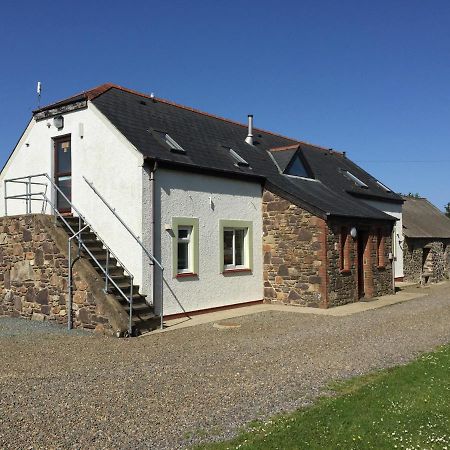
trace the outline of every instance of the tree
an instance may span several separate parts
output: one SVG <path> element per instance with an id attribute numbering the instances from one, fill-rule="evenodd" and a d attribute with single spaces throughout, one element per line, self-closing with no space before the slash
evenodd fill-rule
<path id="1" fill-rule="evenodd" d="M 444 206 L 445 210 L 445 215 L 450 218 L 450 202 L 448 203 L 446 203 L 448 204 Z"/>

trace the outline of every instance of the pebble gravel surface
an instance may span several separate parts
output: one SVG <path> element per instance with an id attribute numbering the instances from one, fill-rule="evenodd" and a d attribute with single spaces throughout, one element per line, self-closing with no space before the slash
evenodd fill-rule
<path id="1" fill-rule="evenodd" d="M 0 449 L 38 449 L 42 448 L 91 449 L 180 449 L 203 441 L 229 438 L 252 419 L 265 419 L 279 412 L 289 411 L 309 403 L 322 393 L 328 382 L 407 362 L 423 352 L 450 341 L 450 283 L 427 288 L 428 296 L 392 306 L 344 317 L 268 312 L 233 319 L 241 328 L 218 329 L 209 324 L 133 339 L 115 339 L 81 332 L 69 333 L 60 327 L 0 317 Z"/>

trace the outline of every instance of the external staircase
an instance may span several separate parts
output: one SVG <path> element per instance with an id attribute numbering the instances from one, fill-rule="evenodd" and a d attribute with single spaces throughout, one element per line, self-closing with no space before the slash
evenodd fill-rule
<path id="1" fill-rule="evenodd" d="M 139 293 L 139 286 L 134 284 L 132 278 L 121 265 L 116 258 L 109 254 L 109 250 L 105 248 L 103 243 L 86 223 L 78 218 L 79 217 L 70 217 L 58 218 L 59 225 L 70 235 L 74 232 L 78 233 L 81 225 L 81 238 L 84 245 L 81 249 L 81 256 L 88 260 L 101 277 L 105 278 L 104 273 L 100 267 L 107 272 L 110 278 L 115 284 L 111 282 L 106 284 L 106 291 L 111 295 L 113 295 L 122 306 L 128 315 L 130 311 L 130 305 L 132 305 L 131 315 L 132 329 L 132 335 L 136 335 L 156 329 L 160 321 L 159 316 L 155 315 L 153 307 L 147 303 L 146 296 Z M 132 298 L 132 303 L 126 300 L 122 292 L 127 295 L 128 299 Z M 68 225 L 73 229 L 71 231 Z"/>
<path id="2" fill-rule="evenodd" d="M 42 213 L 45 213 L 46 205 L 50 206 L 55 216 L 58 224 L 68 235 L 69 287 L 68 301 L 69 305 L 68 318 L 68 327 L 72 328 L 72 267 L 77 258 L 83 258 L 87 260 L 103 280 L 104 286 L 104 292 L 115 298 L 129 317 L 129 325 L 126 335 L 135 336 L 155 329 L 159 326 L 163 327 L 163 291 L 161 282 L 161 314 L 157 316 L 152 305 L 148 304 L 145 296 L 139 292 L 140 287 L 134 284 L 134 278 L 113 252 L 95 231 L 85 218 L 47 174 L 41 174 L 5 180 L 5 215 L 7 215 L 7 200 L 25 200 L 26 214 L 32 214 L 32 201 L 42 202 Z M 161 279 L 164 280 L 164 268 L 143 245 L 139 239 L 89 181 L 84 179 L 90 187 L 116 218 L 139 244 L 151 263 L 157 266 L 161 271 Z M 46 193 L 49 187 L 62 196 L 71 207 L 72 213 L 68 215 L 62 214 Z M 7 184 L 14 184 L 25 185 L 26 190 L 25 194 L 7 196 Z M 78 247 L 78 254 L 74 257 L 72 253 L 72 246 Z"/>

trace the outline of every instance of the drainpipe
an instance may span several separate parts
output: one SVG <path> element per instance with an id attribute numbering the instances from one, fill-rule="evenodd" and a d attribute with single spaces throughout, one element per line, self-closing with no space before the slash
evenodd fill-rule
<path id="1" fill-rule="evenodd" d="M 151 202 L 151 251 L 154 256 L 155 254 L 155 203 L 154 174 L 157 168 L 157 163 L 156 160 L 150 172 L 150 177 L 149 182 L 150 180 Z M 153 262 L 152 267 L 152 284 L 151 289 L 153 306 L 154 307 L 156 294 L 155 285 L 156 266 Z"/>
<path id="2" fill-rule="evenodd" d="M 391 244 L 392 248 L 391 269 L 392 275 L 392 284 L 393 294 L 397 293 L 396 292 L 395 285 L 395 264 L 396 256 L 395 258 L 396 251 L 395 253 L 396 247 L 396 243 L 395 238 L 396 240 L 395 225 L 392 232 L 392 240 Z"/>

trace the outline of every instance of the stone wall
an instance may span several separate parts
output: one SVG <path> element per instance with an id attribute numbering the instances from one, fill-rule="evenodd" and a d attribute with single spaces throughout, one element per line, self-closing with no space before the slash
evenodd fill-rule
<path id="1" fill-rule="evenodd" d="M 420 282 L 425 283 L 429 282 L 433 283 L 441 281 L 449 277 L 449 248 L 450 240 L 440 240 L 412 238 L 405 238 L 403 245 L 403 252 L 405 272 L 405 280 L 415 282 Z"/>
<path id="2" fill-rule="evenodd" d="M 367 241 L 363 254 L 365 298 L 371 298 L 392 293 L 392 267 L 388 257 L 392 247 L 391 227 L 385 223 L 351 220 L 339 220 L 333 219 L 328 224 L 328 278 L 329 282 L 328 291 L 329 306 L 337 306 L 358 300 L 358 240 L 347 236 L 347 240 L 349 248 L 347 252 L 348 262 L 348 268 L 341 269 L 340 243 L 342 227 L 349 231 L 353 226 L 361 233 L 365 233 Z M 383 244 L 382 248 L 384 264 L 378 267 L 377 245 L 379 236 L 383 238 Z"/>
<path id="3" fill-rule="evenodd" d="M 326 251 L 325 237 L 326 233 L 326 225 L 325 221 L 272 193 L 266 190 L 263 195 L 263 239 L 265 300 L 271 302 L 279 302 L 307 306 L 326 307 L 326 275 L 324 255 Z"/>
<path id="4" fill-rule="evenodd" d="M 0 315 L 48 320 L 61 324 L 67 323 L 67 308 L 66 303 L 68 286 L 67 236 L 62 229 L 54 224 L 52 216 L 38 215 L 24 215 L 0 218 Z M 111 319 L 108 308 L 104 301 L 98 282 L 86 266 L 87 262 L 81 260 L 74 266 L 73 273 L 74 288 L 73 295 L 74 326 L 109 333 L 118 325 Z"/>
<path id="5" fill-rule="evenodd" d="M 353 225 L 367 233 L 368 239 L 364 255 L 365 293 L 367 298 L 392 293 L 392 276 L 391 265 L 388 256 L 391 251 L 391 225 L 387 223 L 362 222 L 335 219 L 327 222 L 282 198 L 266 190 L 263 195 L 263 231 L 264 275 L 265 300 L 269 302 L 279 302 L 304 306 L 327 307 L 341 305 L 358 300 L 357 242 L 349 236 L 345 249 L 348 267 L 341 268 L 341 229 L 345 226 L 349 231 Z M 383 238 L 384 265 L 378 268 L 377 241 L 380 231 Z"/>

